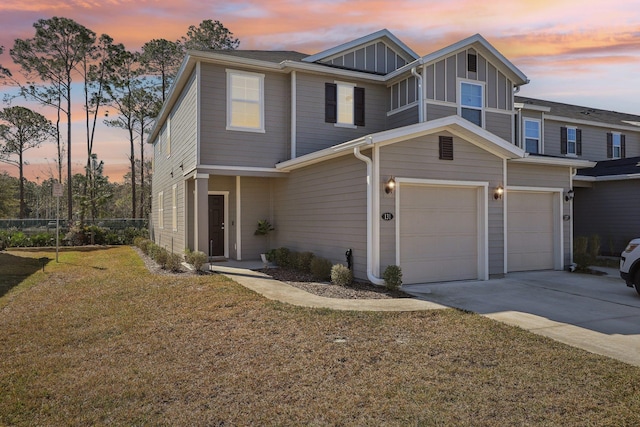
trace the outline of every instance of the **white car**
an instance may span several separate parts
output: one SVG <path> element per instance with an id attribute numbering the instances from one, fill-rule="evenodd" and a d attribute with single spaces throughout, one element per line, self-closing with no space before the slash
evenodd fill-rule
<path id="1" fill-rule="evenodd" d="M 630 241 L 626 248 L 621 254 L 620 267 L 620 275 L 626 282 L 627 286 L 631 287 L 635 286 L 636 291 L 640 294 L 640 238 L 637 238 Z"/>

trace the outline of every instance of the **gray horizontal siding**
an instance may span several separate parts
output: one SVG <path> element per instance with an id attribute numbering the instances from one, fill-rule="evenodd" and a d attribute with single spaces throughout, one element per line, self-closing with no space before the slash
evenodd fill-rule
<path id="1" fill-rule="evenodd" d="M 242 243 L 242 259 L 260 259 L 260 254 L 265 253 L 270 247 L 270 242 L 274 232 L 266 236 L 256 236 L 254 234 L 258 221 L 263 220 L 267 220 L 273 224 L 271 204 L 271 183 L 272 179 L 268 178 L 248 177 L 241 177 L 241 217 L 242 231 L 241 235 Z"/>
<path id="2" fill-rule="evenodd" d="M 567 126 L 572 126 L 582 130 L 582 154 L 581 158 L 594 161 L 607 160 L 607 154 L 606 145 L 607 141 L 607 133 L 612 131 L 609 128 L 591 125 L 579 125 L 547 119 L 544 123 L 544 144 L 545 154 L 561 156 L 560 141 L 561 128 Z M 619 131 L 625 135 L 626 157 L 631 157 L 640 156 L 640 132 Z"/>
<path id="3" fill-rule="evenodd" d="M 426 110 L 426 117 L 427 121 L 435 120 L 437 119 L 454 115 L 457 115 L 457 106 L 446 106 L 438 104 L 428 104 Z"/>
<path id="4" fill-rule="evenodd" d="M 266 72 L 264 81 L 265 101 L 265 133 L 226 130 L 227 116 L 227 107 L 226 70 L 252 71 L 203 63 L 201 67 L 202 80 L 201 85 L 201 134 L 200 163 L 207 165 L 220 165 L 262 167 L 272 167 L 277 163 L 289 158 L 290 136 L 290 83 L 289 76 L 285 74 Z"/>
<path id="5" fill-rule="evenodd" d="M 597 182 L 590 188 L 575 188 L 574 207 L 574 237 L 596 235 L 600 237 L 602 254 L 618 256 L 630 239 L 640 237 L 640 196 L 640 180 Z"/>
<path id="6" fill-rule="evenodd" d="M 357 278 L 366 279 L 366 208 L 367 202 L 366 179 L 366 164 L 352 156 L 346 156 L 291 172 L 289 179 L 273 180 L 274 196 L 274 225 L 276 229 L 271 242 L 273 247 L 285 247 L 297 251 L 310 251 L 317 255 L 328 259 L 333 263 L 346 263 L 344 255 L 347 249 L 353 249 L 354 261 L 354 273 Z"/>
<path id="7" fill-rule="evenodd" d="M 492 133 L 513 144 L 513 115 L 509 114 L 492 112 L 486 112 L 485 115 L 486 122 L 485 129 Z"/>
<path id="8" fill-rule="evenodd" d="M 369 134 L 384 130 L 386 123 L 386 112 L 389 100 L 387 87 L 379 85 L 365 84 L 356 81 L 352 82 L 365 89 L 365 126 L 354 128 L 339 127 L 334 124 L 325 122 L 325 83 L 333 83 L 335 78 L 298 72 L 297 77 L 296 106 L 297 156 L 301 156 L 347 141 Z"/>
<path id="9" fill-rule="evenodd" d="M 387 117 L 387 129 L 392 129 L 410 125 L 418 123 L 419 119 L 418 105 L 414 106 L 406 109 L 392 114 Z"/>
<path id="10" fill-rule="evenodd" d="M 431 135 L 383 147 L 380 154 L 381 179 L 385 181 L 390 176 L 412 178 L 463 181 L 474 181 L 489 182 L 490 190 L 503 182 L 502 168 L 503 164 L 501 159 L 474 145 L 454 136 L 454 161 L 439 160 L 439 135 Z M 494 201 L 490 194 L 488 205 L 489 241 L 489 274 L 503 274 L 504 267 L 503 203 Z M 395 221 L 382 221 L 381 226 L 381 267 L 395 263 Z M 395 203 L 395 196 L 381 192 L 381 212 L 391 212 L 396 216 Z"/>

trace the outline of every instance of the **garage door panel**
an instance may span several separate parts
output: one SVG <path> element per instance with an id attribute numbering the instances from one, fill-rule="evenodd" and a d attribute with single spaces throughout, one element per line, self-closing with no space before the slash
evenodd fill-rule
<path id="1" fill-rule="evenodd" d="M 516 192 L 509 192 L 507 199 L 508 218 L 507 222 L 508 266 L 508 271 L 521 271 L 554 269 L 554 227 L 553 212 L 554 194 L 550 192 Z"/>
<path id="2" fill-rule="evenodd" d="M 400 194 L 400 228 L 399 232 L 400 246 L 400 257 L 404 283 L 421 283 L 438 281 L 474 279 L 478 278 L 478 212 L 477 189 L 469 187 L 436 187 L 403 185 Z"/>

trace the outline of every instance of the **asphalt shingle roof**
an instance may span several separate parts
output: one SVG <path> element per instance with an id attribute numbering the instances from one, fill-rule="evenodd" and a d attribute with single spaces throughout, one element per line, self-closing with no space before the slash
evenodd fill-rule
<path id="1" fill-rule="evenodd" d="M 301 62 L 302 59 L 310 55 L 294 51 L 275 51 L 253 50 L 215 50 L 214 53 L 219 54 L 223 54 L 231 56 L 264 61 L 276 63 L 280 63 L 287 60 Z"/>
<path id="2" fill-rule="evenodd" d="M 640 174 L 640 157 L 632 157 L 628 158 L 602 161 L 597 162 L 596 167 L 581 169 L 578 171 L 578 175 L 599 177 L 600 176 L 614 176 L 619 175 Z"/>
<path id="3" fill-rule="evenodd" d="M 631 126 L 631 122 L 636 123 L 640 132 L 640 115 L 624 113 L 568 104 L 543 100 L 518 96 L 515 96 L 515 102 L 518 103 L 547 107 L 551 109 L 549 114 L 574 119 L 586 120 L 608 124 L 617 125 L 624 125 Z"/>

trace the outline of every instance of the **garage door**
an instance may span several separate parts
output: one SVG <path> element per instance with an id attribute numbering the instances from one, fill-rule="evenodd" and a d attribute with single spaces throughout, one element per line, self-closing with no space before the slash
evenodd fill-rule
<path id="1" fill-rule="evenodd" d="M 554 269 L 554 231 L 553 210 L 554 194 L 538 192 L 509 192 L 507 198 L 508 220 L 507 218 L 508 271 L 521 271 Z"/>
<path id="2" fill-rule="evenodd" d="M 478 203 L 477 188 L 449 187 L 437 187 L 410 185 L 403 185 L 400 192 L 399 244 L 400 254 L 400 264 L 403 274 L 403 283 L 409 284 L 441 281 L 478 279 Z"/>

